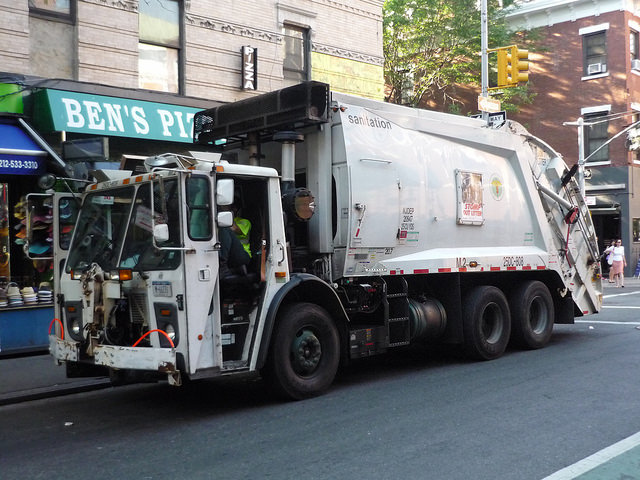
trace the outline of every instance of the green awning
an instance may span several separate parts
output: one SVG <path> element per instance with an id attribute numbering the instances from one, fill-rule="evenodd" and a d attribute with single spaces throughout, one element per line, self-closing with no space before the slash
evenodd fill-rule
<path id="1" fill-rule="evenodd" d="M 50 89 L 43 89 L 35 94 L 36 113 L 33 118 L 41 131 L 62 131 L 104 136 L 114 136 L 173 142 L 192 143 L 194 114 L 201 109 L 196 108 L 138 100 Z"/>

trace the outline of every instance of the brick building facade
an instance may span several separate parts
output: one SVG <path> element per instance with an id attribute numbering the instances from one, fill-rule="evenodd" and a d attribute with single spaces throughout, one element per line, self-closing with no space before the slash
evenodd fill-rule
<path id="1" fill-rule="evenodd" d="M 524 105 L 519 113 L 511 116 L 559 151 L 570 166 L 578 162 L 578 125 L 564 125 L 582 119 L 588 126 L 584 127 L 584 151 L 586 175 L 585 192 L 595 223 L 601 249 L 615 238 L 621 237 L 627 253 L 627 275 L 633 275 L 640 250 L 640 165 L 637 154 L 629 150 L 626 133 L 612 139 L 640 117 L 640 62 L 638 55 L 638 36 L 640 32 L 640 2 L 632 1 L 623 3 L 605 0 L 534 0 L 521 3 L 507 18 L 514 29 L 537 30 L 540 36 L 535 52 L 530 53 L 530 89 L 538 95 L 532 105 Z M 608 146 L 597 149 L 610 140 Z"/>

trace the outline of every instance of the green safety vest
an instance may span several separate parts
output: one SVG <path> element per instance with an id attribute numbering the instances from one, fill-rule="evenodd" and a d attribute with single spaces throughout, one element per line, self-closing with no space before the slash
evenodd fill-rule
<path id="1" fill-rule="evenodd" d="M 235 217 L 234 220 L 235 225 L 238 227 L 241 233 L 235 235 L 239 239 L 248 255 L 251 257 L 251 250 L 249 240 L 249 235 L 251 228 L 251 222 L 247 219 L 239 217 Z"/>

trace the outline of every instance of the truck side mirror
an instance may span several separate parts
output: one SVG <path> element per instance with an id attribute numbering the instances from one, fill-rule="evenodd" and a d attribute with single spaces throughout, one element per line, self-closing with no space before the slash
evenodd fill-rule
<path id="1" fill-rule="evenodd" d="M 219 212 L 217 215 L 217 223 L 218 227 L 222 228 L 227 227 L 231 227 L 233 224 L 234 220 L 233 216 L 233 212 L 227 211 L 222 211 L 224 212 Z"/>
<path id="2" fill-rule="evenodd" d="M 216 182 L 216 205 L 229 205 L 233 204 L 234 198 L 234 179 L 221 179 Z"/>
<path id="3" fill-rule="evenodd" d="M 153 235 L 156 244 L 160 244 L 169 241 L 169 229 L 167 224 L 154 224 Z"/>

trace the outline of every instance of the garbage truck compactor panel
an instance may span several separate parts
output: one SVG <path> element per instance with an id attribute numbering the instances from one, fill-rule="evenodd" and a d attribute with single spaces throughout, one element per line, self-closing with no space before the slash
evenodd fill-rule
<path id="1" fill-rule="evenodd" d="M 179 385 L 181 380 L 260 372 L 280 395 L 298 399 L 316 395 L 328 389 L 341 363 L 417 343 L 425 348 L 435 341 L 459 346 L 472 358 L 488 360 L 502 356 L 509 341 L 523 348 L 541 348 L 549 341 L 554 323 L 572 323 L 574 317 L 598 312 L 603 299 L 595 232 L 588 210 L 573 175 L 557 152 L 512 121 L 493 129 L 480 120 L 420 110 L 330 92 L 327 84 L 309 82 L 198 113 L 195 118 L 194 143 L 215 147 L 222 157 L 194 152 L 190 157 L 170 154 L 147 159 L 148 175 L 104 181 L 87 188 L 59 289 L 62 317 L 50 339 L 51 354 L 69 366 L 107 367 L 115 379 L 154 374 Z"/>

